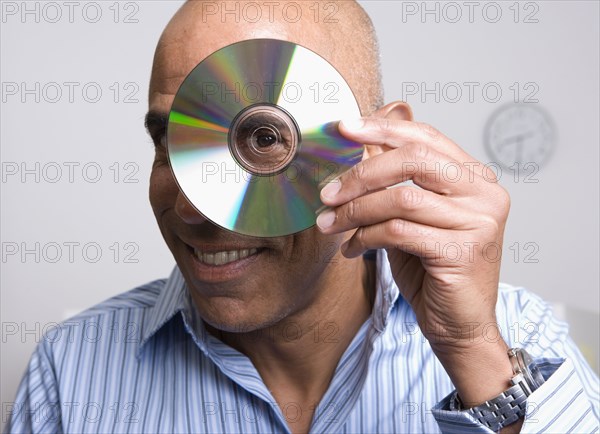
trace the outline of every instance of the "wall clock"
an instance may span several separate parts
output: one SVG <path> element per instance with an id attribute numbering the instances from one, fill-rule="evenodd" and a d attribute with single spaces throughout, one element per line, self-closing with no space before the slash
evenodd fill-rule
<path id="1" fill-rule="evenodd" d="M 533 165 L 540 167 L 548 161 L 555 147 L 556 133 L 554 123 L 548 114 L 536 104 L 516 104 L 512 103 L 501 107 L 491 115 L 485 127 L 484 134 L 484 142 L 487 151 L 492 160 L 505 168 L 515 171 Z"/>

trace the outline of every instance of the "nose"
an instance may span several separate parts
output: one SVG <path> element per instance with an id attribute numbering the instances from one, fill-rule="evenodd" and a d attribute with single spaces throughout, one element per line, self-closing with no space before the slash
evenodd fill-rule
<path id="1" fill-rule="evenodd" d="M 175 207 L 175 211 L 178 216 L 185 222 L 189 224 L 202 224 L 208 220 L 193 207 L 193 206 L 181 192 L 179 192 L 176 200 Z"/>

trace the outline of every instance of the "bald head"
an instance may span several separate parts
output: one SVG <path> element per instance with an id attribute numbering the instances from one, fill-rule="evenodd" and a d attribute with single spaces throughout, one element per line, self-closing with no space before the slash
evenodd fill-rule
<path id="1" fill-rule="evenodd" d="M 324 57 L 339 71 L 349 84 L 357 99 L 363 115 L 368 115 L 382 105 L 382 91 L 379 67 L 379 58 L 377 42 L 371 21 L 364 11 L 356 2 L 347 0 L 323 3 L 307 2 L 279 2 L 275 4 L 238 1 L 222 2 L 210 2 L 194 0 L 185 3 L 168 24 L 160 39 L 156 50 L 149 91 L 150 109 L 163 112 L 168 110 L 179 87 L 185 78 L 198 63 L 218 49 L 239 41 L 258 38 L 269 38 L 285 40 L 304 46 Z"/>

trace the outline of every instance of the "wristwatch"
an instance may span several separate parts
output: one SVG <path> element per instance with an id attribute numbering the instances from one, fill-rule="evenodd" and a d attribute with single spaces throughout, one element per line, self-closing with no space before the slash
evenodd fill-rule
<path id="1" fill-rule="evenodd" d="M 502 428 L 515 422 L 524 416 L 526 411 L 527 397 L 540 387 L 545 381 L 538 367 L 530 356 L 524 349 L 512 348 L 507 351 L 511 362 L 514 376 L 510 380 L 513 385 L 496 397 L 472 408 L 465 409 L 461 402 L 456 391 L 449 403 L 451 411 L 466 411 L 481 423 L 494 431 L 498 431 Z"/>

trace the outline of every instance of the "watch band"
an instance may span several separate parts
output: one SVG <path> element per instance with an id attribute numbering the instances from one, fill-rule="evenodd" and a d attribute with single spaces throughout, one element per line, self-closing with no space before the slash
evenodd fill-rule
<path id="1" fill-rule="evenodd" d="M 513 364 L 513 372 L 515 375 L 511 380 L 512 386 L 498 396 L 479 405 L 468 409 L 464 408 L 456 391 L 450 400 L 449 406 L 451 411 L 464 411 L 470 414 L 481 423 L 494 431 L 498 431 L 502 428 L 515 422 L 525 416 L 527 407 L 527 399 L 530 394 L 537 389 L 544 380 L 540 375 L 539 382 L 527 380 L 532 376 L 527 363 L 518 364 L 518 355 L 522 359 L 531 361 L 531 358 L 523 349 L 513 348 L 508 351 L 509 358 Z M 537 369 L 534 363 L 532 364 L 533 370 Z"/>
<path id="2" fill-rule="evenodd" d="M 527 396 L 520 385 L 516 384 L 500 394 L 496 397 L 482 404 L 467 410 L 473 417 L 493 431 L 497 431 L 504 427 L 517 421 L 525 415 L 527 403 Z"/>

